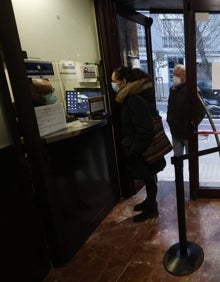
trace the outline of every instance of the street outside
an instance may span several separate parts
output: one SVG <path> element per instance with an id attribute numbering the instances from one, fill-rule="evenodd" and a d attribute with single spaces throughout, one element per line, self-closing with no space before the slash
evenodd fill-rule
<path id="1" fill-rule="evenodd" d="M 220 186 L 220 156 L 219 152 L 214 153 L 202 156 L 199 157 L 199 174 L 200 184 L 204 186 L 208 185 L 209 186 Z M 173 155 L 172 151 L 166 155 L 167 166 L 165 168 L 162 172 L 158 173 L 158 180 L 165 181 L 175 181 L 175 174 L 174 167 L 171 163 L 171 158 Z M 213 134 L 200 134 L 198 138 L 199 142 L 199 151 L 211 148 L 217 147 L 216 139 L 220 135 L 216 136 Z M 172 140 L 170 132 L 169 127 L 166 121 L 167 109 L 167 101 L 157 101 L 157 108 L 159 112 L 162 117 L 163 122 L 165 131 L 170 140 Z M 198 127 L 198 131 L 213 131 L 210 123 L 208 118 L 206 116 Z M 184 181 L 188 181 L 189 176 L 188 167 L 188 162 L 186 159 L 184 162 Z M 220 131 L 220 118 L 212 118 L 217 131 Z"/>
<path id="2" fill-rule="evenodd" d="M 161 116 L 162 116 L 165 130 L 169 129 L 168 125 L 166 121 L 167 109 L 167 101 L 163 102 L 159 101 L 157 101 L 157 108 Z M 212 131 L 212 129 L 209 121 L 207 117 L 205 117 L 199 126 L 199 131 Z M 220 131 L 220 115 L 219 118 L 213 118 L 214 123 L 217 131 Z"/>

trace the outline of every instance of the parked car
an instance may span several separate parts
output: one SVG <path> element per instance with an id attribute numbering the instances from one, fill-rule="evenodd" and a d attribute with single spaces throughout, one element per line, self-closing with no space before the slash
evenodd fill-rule
<path id="1" fill-rule="evenodd" d="M 210 114 L 215 116 L 217 116 L 215 115 L 220 116 L 220 103 L 216 100 L 214 100 L 203 98 L 204 104 L 205 104 L 207 109 L 209 110 Z"/>
<path id="2" fill-rule="evenodd" d="M 206 80 L 202 81 L 198 81 L 197 84 L 197 85 L 200 90 L 202 99 L 203 99 L 204 103 L 212 116 L 220 116 L 220 89 L 212 89 L 212 81 L 210 80 Z"/>

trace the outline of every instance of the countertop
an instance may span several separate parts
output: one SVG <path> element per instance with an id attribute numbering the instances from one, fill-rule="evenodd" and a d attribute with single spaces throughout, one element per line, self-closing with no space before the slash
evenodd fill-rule
<path id="1" fill-rule="evenodd" d="M 67 123 L 67 124 L 66 128 L 63 129 L 47 135 L 43 136 L 42 139 L 45 143 L 51 143 L 55 142 L 69 138 L 90 132 L 90 131 L 95 129 L 96 128 L 106 125 L 108 121 L 105 119 L 101 120 L 78 120 L 71 122 Z"/>

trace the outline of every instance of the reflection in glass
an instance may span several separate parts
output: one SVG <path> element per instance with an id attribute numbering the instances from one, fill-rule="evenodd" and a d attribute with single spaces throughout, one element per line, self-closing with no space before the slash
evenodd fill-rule
<path id="1" fill-rule="evenodd" d="M 120 50 L 122 65 L 128 66 L 136 68 L 140 68 L 147 72 L 147 64 L 146 45 L 145 32 L 144 27 L 131 21 L 126 19 L 119 16 L 118 17 L 118 28 L 119 32 Z"/>

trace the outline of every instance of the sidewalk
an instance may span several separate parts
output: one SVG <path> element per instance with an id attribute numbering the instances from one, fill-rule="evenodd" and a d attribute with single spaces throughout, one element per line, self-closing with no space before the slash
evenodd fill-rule
<path id="1" fill-rule="evenodd" d="M 215 185 L 220 186 L 220 157 L 219 152 L 214 153 L 202 156 L 199 157 L 199 180 L 201 185 L 206 186 L 211 186 Z M 165 168 L 162 172 L 158 173 L 158 180 L 163 181 L 175 181 L 175 174 L 174 167 L 171 163 L 171 158 L 173 155 L 172 151 L 166 155 L 167 166 Z M 215 137 L 212 133 L 211 135 L 199 135 L 199 151 L 204 150 L 209 148 L 218 147 L 216 142 Z M 163 102 L 159 101 L 157 103 L 157 107 L 163 120 L 164 124 L 165 131 L 169 139 L 172 140 L 169 128 L 166 122 L 167 101 Z M 188 160 L 184 160 L 184 181 L 188 181 L 189 177 L 188 166 Z"/>
<path id="2" fill-rule="evenodd" d="M 219 187 L 220 185 L 220 156 L 218 152 L 217 152 L 215 153 L 214 153 L 202 156 L 199 157 L 199 173 L 200 183 L 204 185 L 208 185 L 208 183 L 213 183 L 219 182 Z M 158 174 L 158 180 L 173 181 L 175 180 L 175 174 L 174 167 L 171 163 L 171 157 L 173 156 L 173 152 L 171 151 L 170 153 L 165 156 L 167 163 L 167 165 L 163 171 Z M 199 151 L 202 150 L 215 147 L 217 146 L 216 143 L 214 135 L 210 135 L 208 136 L 200 136 L 199 139 Z M 184 181 L 188 181 L 189 177 L 188 166 L 188 160 L 184 160 Z M 165 130 L 167 135 L 171 141 L 171 135 L 169 130 Z"/>

